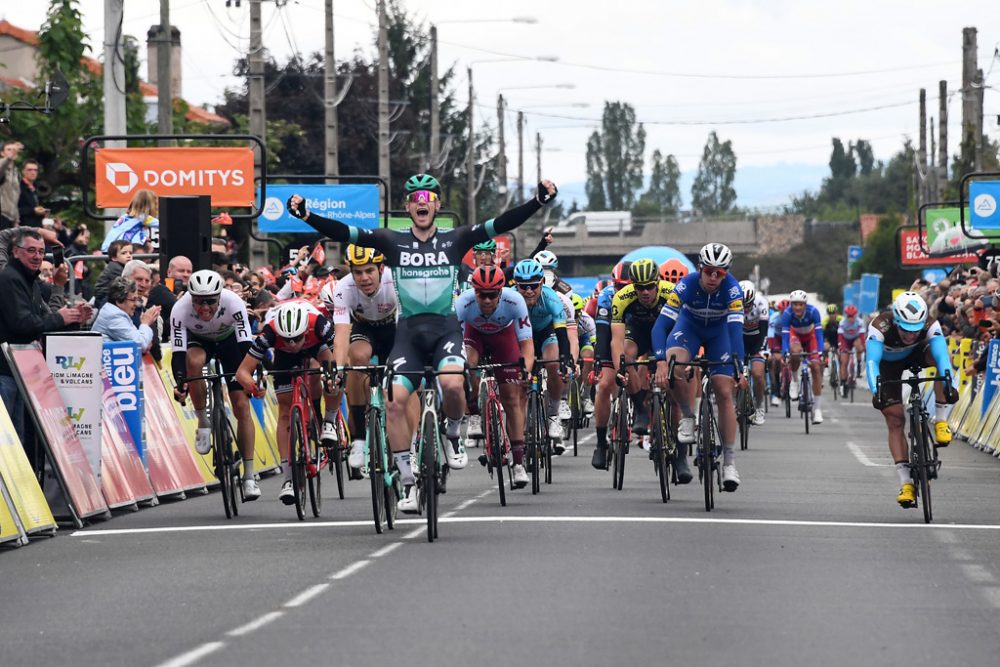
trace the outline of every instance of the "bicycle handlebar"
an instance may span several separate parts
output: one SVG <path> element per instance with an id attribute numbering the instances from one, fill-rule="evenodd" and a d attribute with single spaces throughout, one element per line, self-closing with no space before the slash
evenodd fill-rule
<path id="1" fill-rule="evenodd" d="M 735 359 L 731 361 L 714 361 L 708 360 L 702 357 L 697 357 L 687 362 L 681 362 L 677 361 L 675 356 L 670 357 L 668 371 L 668 382 L 670 387 L 674 388 L 674 368 L 677 366 L 685 367 L 691 369 L 696 368 L 700 368 L 703 372 L 711 368 L 732 365 L 737 376 L 739 373 L 739 367 Z"/>

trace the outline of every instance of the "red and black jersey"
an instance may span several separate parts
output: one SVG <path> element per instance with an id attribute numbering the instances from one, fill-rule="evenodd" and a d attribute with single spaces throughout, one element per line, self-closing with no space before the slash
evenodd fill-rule
<path id="1" fill-rule="evenodd" d="M 317 352 L 333 348 L 334 331 L 331 322 L 313 305 L 303 301 L 309 307 L 309 319 L 304 342 L 298 351 L 311 350 L 315 348 Z M 258 359 L 263 359 L 270 348 L 283 352 L 289 352 L 289 345 L 287 341 L 276 333 L 273 319 L 268 319 L 264 324 L 262 330 L 255 339 L 249 351 L 251 355 Z"/>

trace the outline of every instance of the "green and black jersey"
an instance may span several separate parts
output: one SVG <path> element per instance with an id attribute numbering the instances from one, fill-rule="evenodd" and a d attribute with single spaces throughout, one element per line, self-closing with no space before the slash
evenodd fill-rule
<path id="1" fill-rule="evenodd" d="M 423 314 L 448 315 L 453 314 L 453 298 L 463 257 L 472 246 L 517 228 L 542 207 L 535 198 L 506 212 L 496 218 L 474 226 L 451 230 L 439 229 L 426 241 L 419 241 L 410 230 L 366 229 L 355 227 L 311 212 L 305 222 L 334 241 L 351 243 L 379 250 L 385 257 L 386 264 L 391 267 L 399 299 L 401 319 Z"/>

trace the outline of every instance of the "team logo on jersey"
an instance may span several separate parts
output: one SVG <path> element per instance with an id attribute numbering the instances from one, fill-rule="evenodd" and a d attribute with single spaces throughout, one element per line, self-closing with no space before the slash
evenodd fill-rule
<path id="1" fill-rule="evenodd" d="M 518 318 L 518 325 L 520 329 L 527 329 L 531 328 L 531 324 L 530 317 L 523 318 Z"/>
<path id="2" fill-rule="evenodd" d="M 401 252 L 399 261 L 400 266 L 440 266 L 449 264 L 448 258 L 442 250 L 438 252 L 415 253 L 405 252 Z"/>
<path id="3" fill-rule="evenodd" d="M 729 291 L 730 299 L 734 299 L 742 296 L 742 290 L 738 285 L 733 287 Z"/>
<path id="4" fill-rule="evenodd" d="M 684 282 L 680 282 L 674 287 L 675 291 L 679 293 L 682 292 L 686 291 L 688 285 Z"/>

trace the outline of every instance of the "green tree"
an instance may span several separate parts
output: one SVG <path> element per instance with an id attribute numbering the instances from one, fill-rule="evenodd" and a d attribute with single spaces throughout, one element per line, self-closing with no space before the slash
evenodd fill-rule
<path id="1" fill-rule="evenodd" d="M 674 155 L 667 155 L 665 159 L 658 148 L 653 153 L 649 188 L 642 196 L 637 207 L 638 214 L 676 215 L 682 204 L 679 185 L 680 173 L 679 165 Z"/>
<path id="2" fill-rule="evenodd" d="M 863 177 L 871 174 L 875 166 L 875 161 L 872 148 L 870 143 L 864 139 L 860 139 L 852 145 L 852 151 L 857 160 L 859 175 Z"/>
<path id="3" fill-rule="evenodd" d="M 733 209 L 737 196 L 733 183 L 735 176 L 737 159 L 730 140 L 720 142 L 714 129 L 708 137 L 692 188 L 692 206 L 705 214 L 717 214 L 729 212 Z"/>
<path id="4" fill-rule="evenodd" d="M 643 168 L 646 132 L 641 123 L 637 123 L 634 109 L 631 105 L 621 102 L 606 102 L 603 113 L 601 130 L 592 134 L 587 143 L 587 193 L 591 210 L 625 210 L 633 207 L 643 182 Z M 603 200 L 605 205 L 598 207 Z"/>
<path id="5" fill-rule="evenodd" d="M 852 276 L 855 280 L 863 273 L 875 273 L 881 275 L 878 305 L 883 307 L 890 303 L 892 290 L 898 288 L 908 288 L 920 273 L 918 269 L 905 269 L 899 268 L 896 236 L 898 227 L 902 224 L 902 218 L 894 213 L 880 220 L 876 229 L 865 239 L 863 257 L 852 267 Z"/>
<path id="6" fill-rule="evenodd" d="M 829 163 L 831 171 L 831 177 L 835 179 L 840 178 L 853 178 L 857 171 L 857 164 L 854 158 L 853 151 L 853 145 L 846 151 L 843 142 L 835 136 L 832 140 L 833 147 Z"/>

